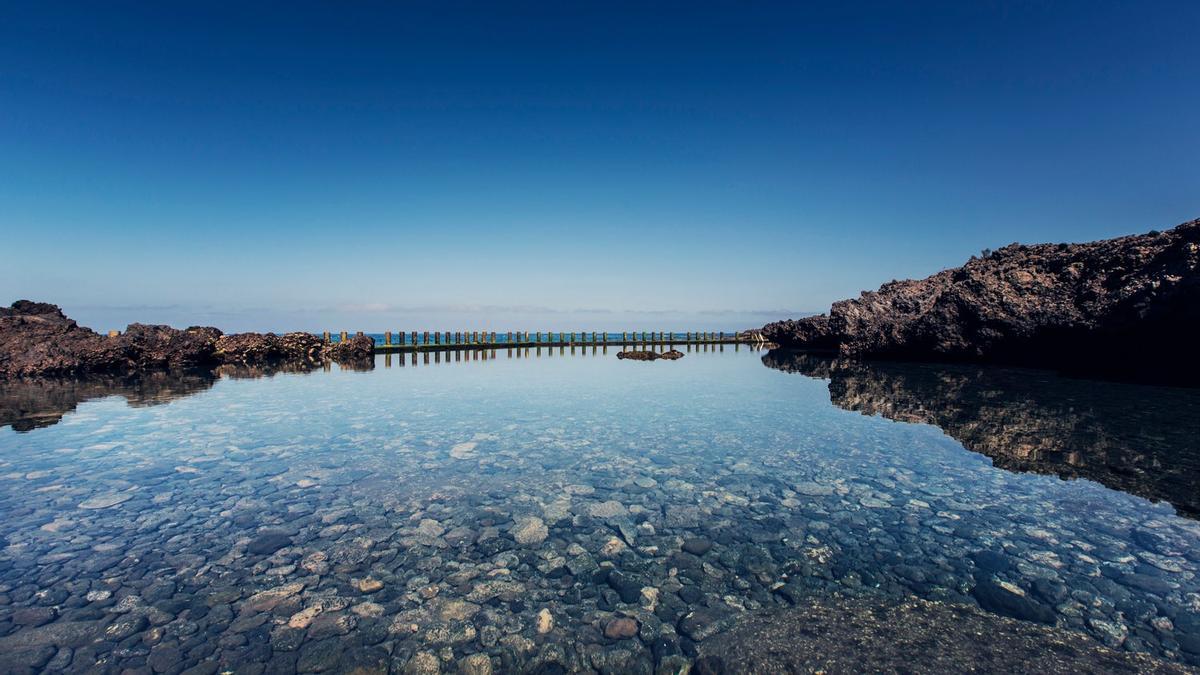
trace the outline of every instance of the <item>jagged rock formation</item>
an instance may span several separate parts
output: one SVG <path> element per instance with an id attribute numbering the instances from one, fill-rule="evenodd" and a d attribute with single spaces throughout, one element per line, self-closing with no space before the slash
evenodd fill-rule
<path id="1" fill-rule="evenodd" d="M 340 361 L 367 361 L 374 355 L 374 343 L 370 338 L 359 337 L 342 344 L 327 345 L 318 337 L 303 332 L 283 335 L 251 333 L 226 335 L 213 327 L 193 327 L 181 330 L 162 325 L 132 324 L 118 336 L 103 336 L 70 320 L 56 305 L 19 300 L 9 308 L 0 308 L 0 378 L 31 377 L 52 377 L 97 374 L 118 374 L 160 369 L 192 369 L 228 364 L 255 366 L 279 364 L 285 362 L 318 363 L 325 359 Z"/>
<path id="2" fill-rule="evenodd" d="M 326 346 L 326 353 L 328 357 L 336 361 L 355 362 L 371 358 L 374 354 L 375 343 L 372 338 L 360 335 L 350 338 L 344 342 L 338 342 Z"/>
<path id="3" fill-rule="evenodd" d="M 1200 444 L 1200 391 L 1154 386 L 1072 379 L 1038 371 L 957 364 L 895 363 L 834 358 L 799 352 L 771 351 L 761 359 L 768 367 L 828 380 L 831 403 L 841 408 L 900 421 L 936 425 L 968 449 L 990 457 L 994 465 L 1007 470 L 1055 475 L 1065 479 L 1085 478 L 1121 491 L 1172 504 L 1184 516 L 1200 518 Z"/>
<path id="4" fill-rule="evenodd" d="M 895 359 L 999 362 L 1192 383 L 1200 372 L 1200 358 L 1192 345 L 1200 325 L 1200 219 L 1169 230 L 1082 244 L 1011 245 L 924 279 L 890 282 L 855 299 L 835 302 L 828 314 L 769 324 L 763 328 L 764 337 L 782 347 L 836 351 L 840 356 Z"/>

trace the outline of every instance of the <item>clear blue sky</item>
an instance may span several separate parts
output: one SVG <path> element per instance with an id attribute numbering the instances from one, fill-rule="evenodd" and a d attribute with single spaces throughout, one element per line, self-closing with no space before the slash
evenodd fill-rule
<path id="1" fill-rule="evenodd" d="M 1168 227 L 1200 215 L 1200 2 L 1050 2 L 708 3 L 334 2 L 244 3 L 0 2 L 0 301 L 25 297 L 59 303 L 83 323 L 103 330 L 133 321 L 215 324 L 227 330 L 476 328 L 513 329 L 740 328 L 812 310 L 894 278 L 921 277 L 1008 242 L 1084 240 Z"/>

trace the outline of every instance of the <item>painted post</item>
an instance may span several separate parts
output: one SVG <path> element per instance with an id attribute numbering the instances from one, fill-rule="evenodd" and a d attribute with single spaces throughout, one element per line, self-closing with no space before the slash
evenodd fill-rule
<path id="1" fill-rule="evenodd" d="M 385 333 L 385 345 L 390 346 L 392 342 L 392 334 L 390 331 L 386 332 Z"/>
<path id="2" fill-rule="evenodd" d="M 492 331 L 494 332 L 491 332 L 491 338 L 490 342 L 495 345 L 497 341 L 496 336 L 496 332 Z"/>

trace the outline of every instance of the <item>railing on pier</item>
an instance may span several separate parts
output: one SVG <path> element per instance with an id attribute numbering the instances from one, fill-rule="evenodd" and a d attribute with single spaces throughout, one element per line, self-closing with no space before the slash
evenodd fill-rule
<path id="1" fill-rule="evenodd" d="M 418 349 L 397 350 L 398 345 L 392 345 L 392 350 L 383 352 L 383 367 L 391 368 L 394 364 L 400 367 L 424 365 L 425 366 L 456 363 L 487 362 L 499 359 L 565 358 L 576 357 L 602 357 L 610 354 L 610 347 L 615 351 L 627 349 L 664 351 L 672 347 L 667 345 L 640 344 L 623 346 L 615 342 L 601 343 L 589 343 L 585 346 L 562 343 L 541 346 L 493 345 L 475 345 L 464 348 Z M 725 352 L 727 348 L 735 352 L 745 349 L 754 352 L 767 348 L 761 342 L 744 341 L 740 342 L 707 342 L 679 343 L 675 346 L 686 353 L 710 353 Z"/>
<path id="2" fill-rule="evenodd" d="M 504 348 L 617 346 L 624 347 L 754 343 L 758 339 L 756 333 L 705 331 L 672 332 L 662 331 L 627 331 L 620 333 L 612 333 L 593 331 L 576 332 L 558 331 L 511 331 L 507 332 L 485 331 L 389 331 L 383 333 L 381 343 L 377 340 L 376 351 L 383 353 L 396 352 L 447 351 Z M 346 330 L 336 335 L 337 341 L 347 341 L 350 335 Z M 334 341 L 334 335 L 325 331 L 322 336 L 326 342 Z M 360 330 L 355 336 L 364 336 Z"/>

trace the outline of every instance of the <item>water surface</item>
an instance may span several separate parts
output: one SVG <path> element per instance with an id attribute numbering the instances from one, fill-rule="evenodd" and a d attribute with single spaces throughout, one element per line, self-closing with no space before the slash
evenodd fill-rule
<path id="1" fill-rule="evenodd" d="M 62 383 L 0 389 L 10 428 L 0 429 L 0 648 L 8 661 L 78 671 L 148 667 L 163 672 L 199 665 L 246 672 L 315 672 L 353 664 L 371 668 L 552 668 L 629 672 L 679 664 L 740 616 L 835 592 L 977 603 L 989 611 L 1084 632 L 1112 647 L 1190 663 L 1200 662 L 1200 528 L 1195 521 L 1197 398 L 1193 392 L 1063 380 L 1027 371 L 852 368 L 833 362 L 714 347 L 672 363 L 623 362 L 591 349 L 376 357 L 375 369 L 259 375 L 242 371 L 178 382 L 145 377 L 92 386 Z"/>

